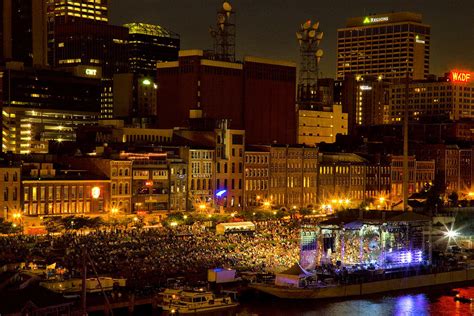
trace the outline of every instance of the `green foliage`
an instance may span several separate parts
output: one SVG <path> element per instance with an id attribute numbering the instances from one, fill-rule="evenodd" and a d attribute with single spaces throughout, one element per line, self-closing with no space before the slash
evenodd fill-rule
<path id="1" fill-rule="evenodd" d="M 304 218 L 304 217 L 312 214 L 312 211 L 310 209 L 306 208 L 302 208 L 299 210 L 299 214 Z"/>
<path id="2" fill-rule="evenodd" d="M 21 232 L 22 228 L 22 227 L 14 223 L 6 221 L 2 218 L 0 218 L 0 234 L 10 234 L 17 233 Z"/>

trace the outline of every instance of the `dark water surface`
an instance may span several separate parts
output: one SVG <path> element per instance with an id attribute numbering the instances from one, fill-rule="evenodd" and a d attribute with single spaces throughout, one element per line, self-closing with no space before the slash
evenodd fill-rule
<path id="1" fill-rule="evenodd" d="M 229 315 L 267 315 L 274 316 L 293 315 L 298 316 L 321 315 L 341 316 L 344 315 L 365 315 L 369 316 L 390 315 L 395 315 L 399 316 L 412 315 L 420 316 L 429 315 L 474 315 L 474 303 L 470 304 L 455 302 L 453 298 L 455 294 L 452 290 L 452 288 L 440 287 L 436 288 L 428 288 L 417 291 L 406 291 L 360 298 L 348 300 L 329 300 L 295 301 L 280 300 L 269 298 L 263 298 L 259 300 L 253 300 L 243 303 L 236 311 Z M 460 288 L 455 288 L 461 295 L 474 298 L 474 282 L 471 287 L 467 286 Z"/>
<path id="2" fill-rule="evenodd" d="M 235 310 L 219 311 L 208 313 L 200 313 L 196 315 L 209 316 L 307 316 L 313 315 L 344 316 L 348 315 L 381 316 L 391 315 L 402 316 L 413 316 L 438 315 L 455 316 L 474 315 L 474 303 L 462 303 L 454 301 L 455 291 L 459 291 L 460 295 L 474 299 L 474 282 L 458 287 L 434 287 L 410 291 L 400 291 L 387 294 L 380 294 L 351 299 L 298 300 L 300 301 L 278 299 L 265 295 L 259 294 L 246 298 Z M 152 313 L 151 309 L 137 309 L 133 315 L 163 315 L 163 313 Z M 122 313 L 118 312 L 113 315 L 127 315 L 126 311 Z"/>

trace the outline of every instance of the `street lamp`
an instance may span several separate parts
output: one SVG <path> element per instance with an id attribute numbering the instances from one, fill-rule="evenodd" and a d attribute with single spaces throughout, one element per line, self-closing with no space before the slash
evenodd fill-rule
<path id="1" fill-rule="evenodd" d="M 199 209 L 201 210 L 205 210 L 206 209 L 206 205 L 203 203 L 199 205 Z"/>

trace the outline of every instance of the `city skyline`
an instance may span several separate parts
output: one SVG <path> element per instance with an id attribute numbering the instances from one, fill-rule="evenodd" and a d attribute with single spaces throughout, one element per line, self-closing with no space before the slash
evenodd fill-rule
<path id="1" fill-rule="evenodd" d="M 320 66 L 323 77 L 336 77 L 336 30 L 346 26 L 346 20 L 352 17 L 400 11 L 413 11 L 422 14 L 424 23 L 431 25 L 432 43 L 431 47 L 430 74 L 441 75 L 452 69 L 474 69 L 474 62 L 469 54 L 474 50 L 472 39 L 474 26 L 470 17 L 472 2 L 465 0 L 450 3 L 438 0 L 428 2 L 423 0 L 409 1 L 386 1 L 382 4 L 369 0 L 355 2 L 337 1 L 336 6 L 332 3 L 312 3 L 306 0 L 301 0 L 296 3 L 285 0 L 280 0 L 276 3 L 247 1 L 234 1 L 232 4 L 237 14 L 237 54 L 239 61 L 246 55 L 266 56 L 271 58 L 298 61 L 298 46 L 294 35 L 299 25 L 308 19 L 319 20 L 321 29 L 325 32 L 325 39 L 322 44 L 325 53 Z M 164 1 L 156 3 L 146 0 L 125 1 L 113 2 L 111 8 L 111 23 L 122 24 L 129 22 L 145 22 L 159 24 L 181 35 L 182 49 L 207 49 L 212 47 L 212 40 L 207 29 L 213 24 L 216 11 L 220 5 L 220 1 L 195 1 L 183 0 L 178 2 Z M 442 16 L 455 16 L 455 19 L 447 19 Z M 181 14 L 183 19 L 175 18 Z"/>

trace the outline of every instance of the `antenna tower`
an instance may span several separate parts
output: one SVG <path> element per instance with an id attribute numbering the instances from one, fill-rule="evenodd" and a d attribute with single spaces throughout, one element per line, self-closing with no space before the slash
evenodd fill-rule
<path id="1" fill-rule="evenodd" d="M 235 62 L 235 41 L 236 35 L 235 16 L 235 12 L 229 2 L 225 1 L 217 12 L 216 19 L 216 26 L 214 27 L 210 26 L 209 31 L 214 40 L 214 59 L 222 61 Z"/>
<path id="2" fill-rule="evenodd" d="M 319 28 L 319 21 L 313 24 L 311 20 L 308 20 L 301 25 L 299 30 L 296 33 L 296 37 L 299 43 L 300 49 L 300 64 L 297 95 L 298 99 L 298 104 L 301 109 L 320 101 L 318 99 L 318 79 L 319 63 L 324 53 L 319 47 L 324 34 Z"/>

